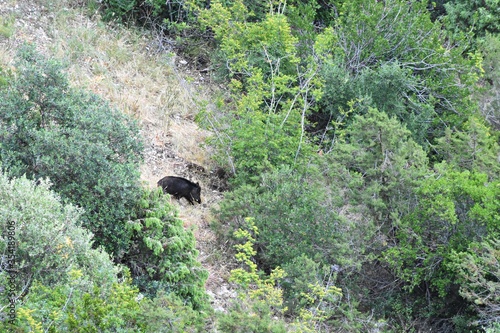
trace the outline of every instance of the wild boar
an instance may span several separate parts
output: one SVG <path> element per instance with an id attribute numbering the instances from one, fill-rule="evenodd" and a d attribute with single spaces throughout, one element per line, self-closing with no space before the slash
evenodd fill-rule
<path id="1" fill-rule="evenodd" d="M 193 206 L 194 204 L 193 200 L 201 204 L 201 197 L 200 199 L 201 189 L 199 183 L 194 183 L 186 179 L 181 177 L 171 176 L 166 176 L 157 182 L 157 185 L 162 188 L 164 193 L 167 193 L 173 196 L 179 200 L 183 197 L 189 201 Z"/>

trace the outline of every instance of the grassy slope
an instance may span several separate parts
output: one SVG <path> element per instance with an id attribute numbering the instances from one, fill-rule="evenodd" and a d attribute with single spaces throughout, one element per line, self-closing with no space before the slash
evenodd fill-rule
<path id="1" fill-rule="evenodd" d="M 25 42 L 34 43 L 39 51 L 48 56 L 67 62 L 70 80 L 75 86 L 84 87 L 105 98 L 121 110 L 137 118 L 142 126 L 146 149 L 145 162 L 141 169 L 142 178 L 146 186 L 155 187 L 157 180 L 166 175 L 177 175 L 199 181 L 202 186 L 202 205 L 191 206 L 185 201 L 179 202 L 179 214 L 186 226 L 194 228 L 202 265 L 211 272 L 206 288 L 215 295 L 215 307 L 222 307 L 230 292 L 226 282 L 229 269 L 224 259 L 226 250 L 218 247 L 213 234 L 208 226 L 210 207 L 217 204 L 222 194 L 209 189 L 211 164 L 210 155 L 200 144 L 209 133 L 199 129 L 193 120 L 201 103 L 210 100 L 211 85 L 197 73 L 177 68 L 178 60 L 175 55 L 155 52 L 158 48 L 153 38 L 139 31 L 102 23 L 97 15 L 92 13 L 74 0 L 0 0 L 0 65 L 10 67 L 17 46 Z M 203 167 L 206 171 L 193 170 L 192 165 Z"/>

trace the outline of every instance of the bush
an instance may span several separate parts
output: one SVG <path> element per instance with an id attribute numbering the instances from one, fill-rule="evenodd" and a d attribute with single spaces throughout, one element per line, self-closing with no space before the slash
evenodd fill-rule
<path id="1" fill-rule="evenodd" d="M 414 192 L 422 180 L 428 173 L 428 162 L 425 152 L 411 137 L 411 133 L 394 117 L 390 117 L 384 112 L 369 108 L 365 115 L 356 115 L 353 122 L 344 130 L 340 132 L 337 142 L 331 153 L 327 155 L 327 159 L 335 162 L 334 165 L 341 165 L 347 170 L 331 168 L 331 177 L 336 178 L 348 173 L 357 175 L 351 185 L 348 194 L 350 204 L 356 205 L 362 209 L 368 208 L 368 212 L 364 216 L 371 218 L 386 231 L 392 227 L 391 223 L 407 213 L 416 203 Z"/>
<path id="2" fill-rule="evenodd" d="M 3 257 L 0 272 L 0 285 L 7 286 L 13 271 L 15 292 L 13 296 L 17 299 L 18 320 L 17 325 L 21 327 L 42 328 L 57 327 L 68 319 L 64 305 L 74 304 L 79 297 L 92 291 L 95 286 L 99 286 L 100 295 L 110 295 L 118 279 L 121 269 L 113 264 L 108 254 L 101 249 L 92 249 L 92 235 L 78 225 L 82 211 L 69 204 L 62 204 L 59 197 L 49 189 L 49 183 L 40 180 L 38 187 L 33 181 L 23 178 L 9 180 L 4 172 L 0 176 L 0 228 L 2 232 L 0 239 L 0 251 L 6 254 L 8 247 L 14 256 L 14 264 L 6 261 L 7 257 Z M 2 308 L 8 300 L 5 296 L 0 299 Z M 14 237 L 14 245 L 12 249 L 9 237 Z M 7 325 L 4 320 L 0 325 Z"/>
<path id="3" fill-rule="evenodd" d="M 463 297 L 469 301 L 480 316 L 479 320 L 474 321 L 473 324 L 487 327 L 492 331 L 500 325 L 500 310 L 499 306 L 500 296 L 500 242 L 497 238 L 477 243 L 471 244 L 467 250 L 463 252 L 454 252 L 451 257 L 451 262 L 449 266 L 453 271 L 456 271 L 461 282 L 460 293 Z"/>
<path id="4" fill-rule="evenodd" d="M 38 185 L 24 177 L 10 180 L 6 173 L 0 173 L 0 252 L 9 254 L 13 247 L 9 243 L 14 237 L 13 262 L 8 263 L 9 258 L 3 255 L 0 270 L 0 286 L 11 286 L 10 281 L 14 283 L 14 297 L 18 299 L 16 303 L 17 317 L 15 324 L 15 332 L 204 332 L 205 320 L 209 313 L 192 309 L 197 307 L 207 311 L 206 296 L 202 287 L 207 275 L 194 260 L 195 251 L 192 233 L 184 230 L 181 223 L 172 212 L 171 206 L 165 205 L 166 198 L 160 193 L 152 193 L 149 218 L 154 220 L 153 215 L 169 222 L 162 231 L 171 237 L 160 240 L 174 246 L 176 238 L 188 240 L 189 248 L 167 248 L 161 255 L 146 246 L 149 235 L 153 242 L 160 237 L 154 233 L 159 231 L 151 225 L 138 233 L 144 238 L 134 237 L 134 244 L 142 245 L 142 260 L 149 259 L 149 265 L 157 271 L 159 282 L 169 291 L 160 290 L 155 298 L 144 297 L 133 284 L 128 270 L 114 265 L 108 254 L 101 249 L 92 249 L 92 235 L 78 224 L 83 211 L 69 204 L 62 204 L 60 198 L 50 190 L 48 182 L 40 181 Z M 0 331 L 11 329 L 7 320 L 1 320 Z M 9 299 L 3 296 L 0 300 L 0 307 L 4 308 L 9 305 Z M 186 274 L 187 267 L 192 269 Z M 133 264 L 132 260 L 126 264 Z"/>
<path id="5" fill-rule="evenodd" d="M 0 227 L 3 233 L 0 239 L 0 252 L 5 253 L 8 243 L 7 232 L 9 224 L 13 226 L 15 240 L 15 260 L 17 267 L 11 269 L 17 270 L 17 279 L 20 287 L 19 292 L 24 288 L 29 289 L 32 280 L 37 280 L 47 286 L 68 282 L 68 271 L 73 270 L 80 270 L 87 280 L 109 287 L 118 271 L 112 263 L 108 255 L 101 249 L 92 249 L 92 235 L 80 226 L 81 210 L 72 205 L 63 205 L 60 198 L 53 192 L 49 190 L 49 183 L 41 180 L 38 186 L 25 178 L 9 180 L 5 173 L 0 173 Z M 7 272 L 2 264 L 2 275 Z"/>
<path id="6" fill-rule="evenodd" d="M 447 128 L 443 137 L 436 140 L 435 151 L 448 163 L 460 170 L 468 170 L 472 172 L 486 173 L 491 180 L 498 179 L 500 175 L 500 165 L 498 162 L 498 156 L 500 156 L 500 148 L 492 132 L 481 119 L 471 117 L 465 124 L 463 131 L 453 130 Z"/>
<path id="7" fill-rule="evenodd" d="M 195 247 L 195 240 L 192 230 L 186 230 L 178 217 L 174 207 L 169 202 L 169 197 L 164 195 L 161 189 L 152 191 L 145 189 L 136 209 L 136 216 L 127 225 L 127 229 L 130 233 L 131 246 L 120 261 L 131 268 L 134 282 L 146 296 L 154 297 L 160 291 L 173 294 L 196 310 L 207 310 L 209 306 L 207 294 L 205 292 L 204 285 L 208 275 L 207 271 L 203 269 L 197 259 L 198 252 Z"/>
<path id="8" fill-rule="evenodd" d="M 185 301 L 176 296 L 172 293 L 168 294 L 163 291 L 159 291 L 154 299 L 143 299 L 140 304 L 141 311 L 137 319 L 141 322 L 146 324 L 143 332 L 150 333 L 191 333 L 198 332 L 203 333 L 208 332 L 207 325 L 208 313 L 194 310 L 191 305 L 186 305 Z"/>
<path id="9" fill-rule="evenodd" d="M 233 239 L 232 233 L 238 229 L 245 227 L 244 218 L 251 217 L 255 219 L 255 224 L 261 232 L 256 238 L 257 258 L 261 268 L 265 270 L 288 263 L 293 259 L 304 254 L 311 258 L 316 258 L 325 263 L 336 263 L 349 266 L 353 265 L 352 258 L 358 251 L 362 253 L 361 228 L 356 231 L 353 222 L 346 219 L 339 214 L 339 208 L 342 202 L 339 193 L 339 189 L 333 184 L 323 183 L 321 177 L 313 172 L 309 174 L 303 174 L 289 167 L 283 167 L 274 172 L 261 175 L 260 185 L 254 186 L 242 186 L 227 195 L 221 204 L 218 213 L 218 218 L 224 227 L 221 233 L 225 238 Z M 361 246 L 358 250 L 348 246 L 351 241 Z"/>
<path id="10" fill-rule="evenodd" d="M 277 285 L 278 280 L 283 277 L 283 270 L 276 268 L 267 278 L 262 276 L 252 258 L 256 253 L 254 249 L 255 237 L 260 232 L 255 225 L 252 218 L 247 218 L 245 221 L 245 228 L 236 230 L 233 235 L 243 243 L 234 245 L 238 252 L 235 259 L 242 264 L 243 268 L 238 268 L 231 271 L 230 281 L 237 283 L 240 288 L 239 293 L 238 300 L 233 300 L 228 313 L 219 313 L 218 328 L 223 332 L 233 332 L 250 333 L 255 332 L 278 333 L 282 333 L 286 332 L 285 322 L 282 318 L 283 310 L 282 290 Z"/>
<path id="11" fill-rule="evenodd" d="M 119 257 L 128 245 L 127 233 L 124 222 L 129 218 L 140 193 L 139 174 L 139 163 L 141 162 L 142 144 L 136 122 L 110 106 L 98 96 L 71 87 L 58 61 L 46 59 L 35 51 L 32 46 L 24 46 L 18 52 L 15 74 L 7 86 L 0 89 L 0 161 L 13 177 L 25 174 L 31 179 L 40 179 L 49 178 L 53 184 L 53 189 L 66 200 L 85 209 L 82 219 L 83 223 L 96 237 L 96 245 L 103 245 L 108 251 Z"/>
<path id="12" fill-rule="evenodd" d="M 488 181 L 488 175 L 466 171 L 458 171 L 443 163 L 436 166 L 435 175 L 423 181 L 416 193 L 419 200 L 413 211 L 402 218 L 397 226 L 397 242 L 383 253 L 384 260 L 392 270 L 393 274 L 403 282 L 402 288 L 415 298 L 414 303 L 428 305 L 414 308 L 414 314 L 418 316 L 428 316 L 450 318 L 464 313 L 463 298 L 458 294 L 459 282 L 458 270 L 451 264 L 456 261 L 454 253 L 464 253 L 473 243 L 480 243 L 484 240 L 497 238 L 500 232 L 498 220 L 500 187 L 498 181 Z M 468 260 L 463 264 L 472 264 Z"/>
<path id="13" fill-rule="evenodd" d="M 321 68 L 321 73 L 325 79 L 324 93 L 318 109 L 320 118 L 327 122 L 322 129 L 328 130 L 329 125 L 328 120 L 338 121 L 342 116 L 338 111 L 349 107 L 344 102 L 365 100 L 368 106 L 385 112 L 403 122 L 412 133 L 414 139 L 424 147 L 428 147 L 428 143 L 441 136 L 446 127 L 461 127 L 464 120 L 477 109 L 468 97 L 470 91 L 463 86 L 474 88 L 480 72 L 480 56 L 469 53 L 469 58 L 464 57 L 463 47 L 468 41 L 462 36 L 456 36 L 457 40 L 451 40 L 439 21 L 431 21 L 426 1 L 409 3 L 402 0 L 379 1 L 363 0 L 342 1 L 338 8 L 338 15 L 332 30 L 324 29 L 323 37 L 331 40 L 332 46 L 325 51 L 331 55 Z M 350 123 L 344 120 L 345 125 Z"/>

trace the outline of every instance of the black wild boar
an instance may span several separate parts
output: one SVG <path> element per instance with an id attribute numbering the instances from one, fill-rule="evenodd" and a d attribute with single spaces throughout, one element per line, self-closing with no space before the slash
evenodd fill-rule
<path id="1" fill-rule="evenodd" d="M 180 199 L 182 197 L 186 198 L 190 203 L 194 205 L 193 200 L 201 204 L 201 200 L 200 196 L 201 192 L 201 188 L 198 183 L 194 183 L 184 178 L 180 177 L 170 176 L 166 176 L 157 182 L 158 186 L 162 187 L 164 193 L 167 193 L 174 196 L 176 199 Z"/>

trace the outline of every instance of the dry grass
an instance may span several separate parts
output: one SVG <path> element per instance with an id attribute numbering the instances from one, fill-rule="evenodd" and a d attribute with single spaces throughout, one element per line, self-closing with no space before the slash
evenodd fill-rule
<path id="1" fill-rule="evenodd" d="M 225 283 L 229 270 L 225 264 L 227 250 L 219 245 L 208 225 L 210 220 L 210 208 L 222 198 L 222 194 L 208 189 L 210 161 L 210 154 L 200 145 L 210 133 L 200 129 L 193 120 L 201 103 L 210 100 L 211 87 L 206 84 L 193 84 L 201 81 L 199 75 L 176 69 L 176 54 L 153 54 L 147 50 L 151 48 L 152 40 L 147 33 L 102 23 L 98 17 L 89 17 L 87 10 L 75 7 L 70 0 L 60 0 L 53 3 L 48 0 L 0 0 L 0 17 L 11 18 L 7 21 L 8 34 L 0 34 L 0 64 L 10 67 L 17 47 L 25 42 L 34 43 L 39 51 L 50 57 L 54 57 L 67 63 L 69 78 L 73 85 L 86 88 L 103 97 L 119 109 L 137 118 L 141 125 L 145 146 L 145 163 L 141 167 L 141 178 L 148 187 L 156 187 L 157 180 L 166 175 L 177 175 L 201 182 L 203 205 L 191 206 L 184 201 L 178 202 L 180 216 L 186 226 L 194 229 L 200 253 L 200 261 L 211 272 L 207 286 L 217 298 L 217 289 L 227 289 Z M 191 172 L 187 167 L 188 163 L 202 167 L 206 171 Z"/>

